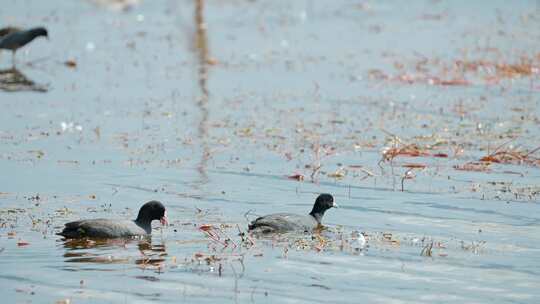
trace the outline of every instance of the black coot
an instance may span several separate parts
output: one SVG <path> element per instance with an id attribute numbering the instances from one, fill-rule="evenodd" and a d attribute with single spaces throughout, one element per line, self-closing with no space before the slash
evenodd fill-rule
<path id="1" fill-rule="evenodd" d="M 274 233 L 280 233 L 296 231 L 297 232 L 309 232 L 321 225 L 321 221 L 325 211 L 333 207 L 338 207 L 331 194 L 320 194 L 317 198 L 311 212 L 307 215 L 300 215 L 288 213 L 280 213 L 272 214 L 257 218 L 248 225 L 249 231 L 257 234 Z"/>
<path id="2" fill-rule="evenodd" d="M 13 27 L 7 27 L 0 30 L 0 49 L 4 49 L 12 51 L 12 63 L 15 64 L 15 54 L 17 50 L 30 42 L 36 38 L 40 36 L 48 37 L 48 33 L 46 29 L 42 27 L 33 28 L 28 30 L 23 30 Z"/>
<path id="3" fill-rule="evenodd" d="M 162 203 L 155 201 L 146 202 L 140 209 L 136 220 L 93 219 L 87 220 L 82 220 L 66 223 L 63 231 L 56 234 L 69 238 L 81 238 L 85 237 L 96 238 L 120 238 L 147 235 L 151 234 L 152 228 L 150 223 L 154 220 L 160 220 L 162 225 L 168 225 L 167 219 L 166 210 Z"/>

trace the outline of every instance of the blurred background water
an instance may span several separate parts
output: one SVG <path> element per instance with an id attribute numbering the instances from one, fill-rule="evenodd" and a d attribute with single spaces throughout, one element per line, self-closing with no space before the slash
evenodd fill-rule
<path id="1" fill-rule="evenodd" d="M 0 11 L 1 26 L 15 25 L 25 28 L 42 25 L 48 29 L 51 40 L 37 39 L 17 52 L 16 70 L 12 68 L 10 52 L 0 52 L 0 169 L 0 291 L 6 303 L 214 302 L 269 303 L 447 302 L 534 303 L 539 302 L 540 174 L 538 157 L 539 131 L 540 8 L 537 1 L 425 1 L 403 2 L 379 1 L 69 1 L 5 0 Z M 134 218 L 141 204 L 154 198 L 166 204 L 172 225 L 164 230 L 156 229 L 151 240 L 66 242 L 53 234 L 67 221 L 89 217 Z M 317 236 L 285 236 L 263 240 L 250 240 L 240 235 L 255 216 L 278 211 L 308 213 L 318 192 L 331 192 L 341 208 L 329 211 L 323 219 L 330 229 Z M 217 240 L 199 227 L 211 224 Z M 365 234 L 367 247 L 357 241 L 358 231 Z M 489 155 L 492 161 L 478 162 Z"/>

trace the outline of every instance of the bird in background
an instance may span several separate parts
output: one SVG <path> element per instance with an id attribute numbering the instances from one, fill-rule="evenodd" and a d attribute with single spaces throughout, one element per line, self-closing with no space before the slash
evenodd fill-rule
<path id="1" fill-rule="evenodd" d="M 16 51 L 20 48 L 24 46 L 38 37 L 43 36 L 48 39 L 48 34 L 47 30 L 43 27 L 39 27 L 33 28 L 27 30 L 23 30 L 15 27 L 7 27 L 0 29 L 0 49 L 10 50 L 12 53 L 12 65 L 15 66 L 15 57 Z"/>

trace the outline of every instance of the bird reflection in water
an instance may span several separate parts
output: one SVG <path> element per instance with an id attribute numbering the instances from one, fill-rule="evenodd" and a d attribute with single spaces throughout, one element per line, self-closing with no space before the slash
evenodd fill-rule
<path id="1" fill-rule="evenodd" d="M 30 79 L 18 69 L 14 67 L 11 68 L 0 70 L 0 90 L 8 92 L 33 91 L 31 92 L 48 92 L 48 86 L 36 83 Z"/>
<path id="2" fill-rule="evenodd" d="M 142 268 L 153 268 L 160 269 L 164 262 L 167 255 L 166 249 L 166 245 L 163 243 L 152 242 L 151 238 L 120 239 L 68 239 L 63 241 L 63 246 L 66 250 L 64 256 L 65 262 L 72 263 L 88 263 L 111 264 L 135 264 Z M 135 244 L 138 250 L 138 254 L 130 250 Z M 123 248 L 127 251 L 118 251 L 118 248 Z"/>

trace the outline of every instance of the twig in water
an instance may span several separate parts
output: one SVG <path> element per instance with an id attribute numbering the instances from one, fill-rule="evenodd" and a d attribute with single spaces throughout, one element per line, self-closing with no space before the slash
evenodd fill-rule
<path id="1" fill-rule="evenodd" d="M 433 257 L 432 256 L 433 241 L 430 242 L 430 243 L 423 247 L 423 248 L 420 255 L 423 256 Z"/>
<path id="2" fill-rule="evenodd" d="M 250 242 L 250 246 L 251 246 L 255 245 L 255 241 L 253 240 L 249 234 L 250 233 L 243 232 L 240 228 L 238 224 L 236 225 L 239 233 L 238 235 L 241 237 L 242 244 L 246 242 L 246 240 Z"/>
<path id="3" fill-rule="evenodd" d="M 233 264 L 229 264 L 231 265 L 231 268 L 233 272 L 235 280 L 234 286 L 235 298 L 239 292 L 238 289 L 238 276 Z"/>
<path id="4" fill-rule="evenodd" d="M 314 152 L 314 158 L 315 158 L 311 165 L 312 171 L 310 178 L 311 176 L 311 182 L 315 183 L 319 171 L 322 166 L 321 164 L 321 160 L 320 153 L 321 149 L 319 140 L 320 140 L 318 136 L 315 144 L 313 144 L 312 148 Z"/>
<path id="5" fill-rule="evenodd" d="M 413 172 L 412 172 L 414 168 L 409 168 L 404 174 L 401 180 L 401 190 L 403 193 L 404 189 L 404 180 L 406 179 L 410 179 L 414 177 Z"/>
<path id="6" fill-rule="evenodd" d="M 255 303 L 254 300 L 254 294 L 257 288 L 257 286 L 253 287 L 250 297 L 251 302 L 254 303 Z"/>
<path id="7" fill-rule="evenodd" d="M 248 217 L 249 214 L 253 211 L 254 211 L 253 209 L 249 209 L 245 214 L 244 212 L 244 218 L 247 219 L 245 220 L 249 222 L 250 221 Z"/>

